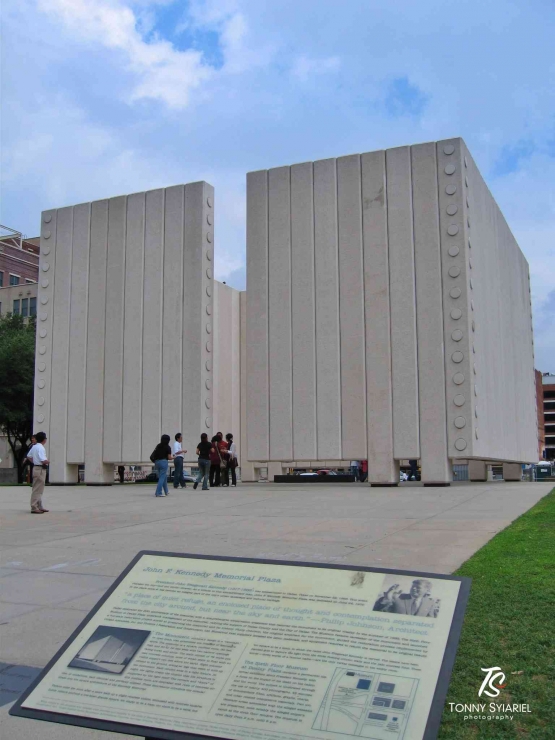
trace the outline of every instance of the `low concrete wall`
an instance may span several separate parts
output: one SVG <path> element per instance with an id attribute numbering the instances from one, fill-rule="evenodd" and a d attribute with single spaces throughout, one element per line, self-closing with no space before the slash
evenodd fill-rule
<path id="1" fill-rule="evenodd" d="M 0 468 L 0 483 L 17 483 L 17 468 Z"/>

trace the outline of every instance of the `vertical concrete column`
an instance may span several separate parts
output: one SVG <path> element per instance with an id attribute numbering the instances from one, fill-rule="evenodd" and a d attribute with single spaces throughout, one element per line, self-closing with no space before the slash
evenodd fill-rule
<path id="1" fill-rule="evenodd" d="M 183 275 L 185 201 L 185 186 L 179 185 L 166 189 L 164 223 L 164 262 L 162 348 L 162 434 L 167 433 L 173 441 L 176 431 L 181 431 L 183 374 L 182 369 L 183 343 Z M 187 268 L 191 271 L 192 265 L 188 263 Z"/>
<path id="2" fill-rule="evenodd" d="M 402 147 L 386 151 L 390 293 L 392 366 L 393 394 L 393 423 L 394 457 L 398 459 L 420 458 L 417 358 L 416 312 L 411 174 L 410 147 Z"/>
<path id="3" fill-rule="evenodd" d="M 122 413 L 123 383 L 124 314 L 125 308 L 125 253 L 127 198 L 123 196 L 109 199 L 107 260 L 106 277 L 106 308 L 105 343 L 103 456 L 104 462 L 116 463 L 121 461 L 121 452 L 123 421 Z"/>
<path id="4" fill-rule="evenodd" d="M 247 318 L 247 296 L 246 291 L 240 292 L 240 411 L 241 415 L 240 432 L 240 452 L 239 461 L 241 472 L 241 480 L 245 482 L 253 482 L 258 480 L 258 476 L 255 477 L 255 470 L 253 464 L 247 460 L 247 414 L 246 401 L 248 382 L 248 378 L 246 370 L 247 348 L 246 320 Z"/>
<path id="5" fill-rule="evenodd" d="M 449 458 L 464 457 L 473 453 L 473 432 L 472 428 L 473 388 L 470 353 L 471 342 L 470 335 L 474 333 L 475 323 L 469 320 L 469 310 L 473 281 L 468 275 L 468 252 L 465 216 L 466 186 L 459 139 L 437 143 L 437 153 L 443 298 L 448 452 Z"/>
<path id="6" fill-rule="evenodd" d="M 293 438 L 293 450 L 295 458 L 308 459 L 317 456 L 316 389 L 316 317 L 314 264 L 315 260 L 314 247 L 313 168 L 311 162 L 291 166 L 291 282 L 292 316 Z"/>
<path id="7" fill-rule="evenodd" d="M 214 341 L 212 375 L 214 408 L 213 409 L 213 429 L 214 433 L 220 430 L 223 425 L 220 419 L 226 417 L 225 411 L 221 405 L 225 398 L 225 390 L 222 390 L 220 379 L 220 369 L 225 374 L 225 339 L 226 323 L 228 318 L 226 314 L 228 307 L 224 296 L 222 300 L 222 294 L 225 286 L 214 280 L 213 293 L 213 313 L 212 320 Z M 225 389 L 226 377 L 223 377 L 223 384 Z"/>
<path id="8" fill-rule="evenodd" d="M 141 392 L 142 405 L 141 436 L 141 459 L 146 462 L 160 438 L 161 432 L 162 353 L 162 340 L 163 324 L 162 319 L 163 295 L 164 210 L 165 192 L 162 188 L 145 193 L 145 227 L 143 305 L 142 383 Z"/>
<path id="9" fill-rule="evenodd" d="M 273 483 L 275 475 L 281 475 L 283 472 L 282 462 L 278 462 L 268 461 L 268 481 Z"/>
<path id="10" fill-rule="evenodd" d="M 452 478 L 452 467 L 448 458 L 445 386 L 445 366 L 443 328 L 443 301 L 441 287 L 442 280 L 437 181 L 436 147 L 434 143 L 411 146 L 413 218 L 414 228 L 418 355 L 418 378 L 421 463 L 423 485 L 449 485 Z"/>
<path id="11" fill-rule="evenodd" d="M 522 481 L 522 467 L 520 463 L 503 463 L 503 477 L 505 481 Z"/>
<path id="12" fill-rule="evenodd" d="M 224 435 L 229 432 L 233 433 L 238 453 L 240 449 L 240 414 L 239 410 L 240 398 L 239 376 L 240 370 L 239 347 L 240 318 L 239 313 L 239 292 L 227 285 L 214 281 L 213 331 L 214 343 L 213 392 L 213 410 L 214 432 L 222 431 Z"/>
<path id="13" fill-rule="evenodd" d="M 48 440 L 47 456 L 50 454 L 51 402 L 52 356 L 52 338 L 54 322 L 54 302 L 56 246 L 57 210 L 42 212 L 39 269 L 39 276 L 36 343 L 35 362 L 35 382 L 33 426 L 33 432 L 42 431 L 46 433 Z"/>
<path id="14" fill-rule="evenodd" d="M 368 460 L 368 481 L 373 484 L 397 485 L 399 481 L 399 464 L 394 460 L 393 437 L 391 355 L 390 326 L 389 267 L 388 251 L 385 152 L 379 151 L 361 155 L 364 257 L 366 356 L 366 404 L 368 439 L 368 450 L 366 456 Z"/>
<path id="15" fill-rule="evenodd" d="M 476 482 L 480 482 L 487 481 L 487 465 L 485 461 L 477 460 L 468 460 L 468 476 L 470 481 Z"/>
<path id="16" fill-rule="evenodd" d="M 241 339 L 241 316 L 240 301 L 241 293 L 234 289 L 230 289 L 231 293 L 230 367 L 231 383 L 231 427 L 228 431 L 233 432 L 238 458 L 240 460 L 242 445 L 241 420 L 241 361 L 240 357 L 241 351 L 240 345 Z"/>
<path id="17" fill-rule="evenodd" d="M 268 171 L 252 172 L 247 174 L 247 284 L 246 361 L 248 384 L 248 392 L 246 400 L 247 428 L 247 457 L 251 460 L 269 460 L 269 348 L 268 325 L 269 310 L 268 303 Z"/>
<path id="18" fill-rule="evenodd" d="M 269 290 L 269 393 L 270 459 L 275 460 L 290 459 L 293 451 L 292 430 L 292 350 L 291 323 L 291 212 L 290 167 L 280 167 L 268 171 L 268 237 L 269 241 L 268 256 Z"/>
<path id="19" fill-rule="evenodd" d="M 79 204 L 73 208 L 73 231 L 69 339 L 69 358 L 67 408 L 67 463 L 85 464 L 85 404 L 88 300 L 89 288 L 89 261 L 91 214 L 91 203 Z"/>
<path id="20" fill-rule="evenodd" d="M 89 284 L 95 288 L 89 290 L 87 325 L 87 351 L 85 413 L 85 483 L 93 485 L 112 485 L 114 478 L 114 464 L 103 464 L 104 396 L 105 354 L 106 298 L 106 277 L 107 261 L 109 200 L 103 200 L 91 203 L 91 220 Z"/>
<path id="21" fill-rule="evenodd" d="M 342 456 L 357 459 L 364 458 L 367 450 L 366 417 L 365 322 L 364 269 L 362 233 L 361 173 L 360 156 L 353 155 L 337 159 L 338 237 L 339 242 L 340 318 L 341 400 L 341 412 Z"/>
<path id="22" fill-rule="evenodd" d="M 337 212 L 337 183 L 335 158 L 313 162 L 314 188 L 315 283 L 316 287 L 316 366 L 318 459 L 341 458 L 341 383 L 339 305 L 338 239 Z"/>
<path id="23" fill-rule="evenodd" d="M 210 438 L 214 435 L 213 416 L 213 375 L 214 359 L 213 318 L 214 280 L 213 275 L 214 253 L 214 188 L 205 181 L 185 185 L 185 241 L 183 267 L 181 278 L 184 288 L 180 310 L 183 317 L 183 344 L 180 359 L 182 370 L 181 386 L 182 403 L 178 425 L 183 435 L 186 449 L 195 451 L 201 432 L 206 432 Z"/>
<path id="24" fill-rule="evenodd" d="M 135 463 L 147 458 L 142 458 L 142 370 L 143 348 L 143 286 L 145 277 L 144 270 L 145 213 L 146 195 L 143 191 L 127 197 L 125 271 L 125 283 L 124 294 L 125 298 L 123 352 L 122 449 L 121 462 Z M 149 280 L 155 276 L 148 276 Z"/>
<path id="25" fill-rule="evenodd" d="M 68 372 L 70 325 L 73 220 L 73 207 L 58 209 L 57 218 L 56 251 L 57 262 L 56 267 L 56 279 L 54 289 L 54 321 L 52 337 L 52 355 L 51 366 L 52 370 L 51 393 L 51 426 L 54 432 L 49 442 L 49 450 L 50 468 L 49 479 L 51 483 L 76 483 L 78 476 L 77 466 L 68 466 L 67 461 Z M 41 326 L 38 331 L 39 339 L 47 333 Z"/>

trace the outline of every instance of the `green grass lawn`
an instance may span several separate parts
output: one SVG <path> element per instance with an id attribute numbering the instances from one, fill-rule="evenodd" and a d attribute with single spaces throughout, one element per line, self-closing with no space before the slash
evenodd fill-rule
<path id="1" fill-rule="evenodd" d="M 528 738 L 532 740 L 555 739 L 555 489 L 533 508 L 496 536 L 461 567 L 455 574 L 472 578 L 471 592 L 440 731 L 438 738 L 462 740 L 481 738 Z M 522 703 L 530 705 L 531 714 L 514 715 L 513 721 L 463 721 L 463 716 L 450 712 L 448 702 L 465 703 L 488 703 L 492 701 L 507 704 Z M 506 676 L 506 687 L 495 700 L 484 696 L 477 697 L 484 675 L 480 669 L 499 666 Z"/>

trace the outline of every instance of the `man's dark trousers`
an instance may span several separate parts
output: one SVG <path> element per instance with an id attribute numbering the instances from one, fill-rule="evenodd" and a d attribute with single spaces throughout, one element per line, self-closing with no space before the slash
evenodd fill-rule
<path id="1" fill-rule="evenodd" d="M 183 457 L 178 456 L 174 458 L 174 471 L 173 486 L 176 490 L 180 485 L 183 487 L 187 487 L 183 478 Z"/>

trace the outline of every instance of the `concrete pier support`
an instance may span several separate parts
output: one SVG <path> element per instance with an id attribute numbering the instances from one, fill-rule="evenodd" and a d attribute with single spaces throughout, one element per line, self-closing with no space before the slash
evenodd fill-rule
<path id="1" fill-rule="evenodd" d="M 478 460 L 470 460 L 468 463 L 468 476 L 470 481 L 477 482 L 487 481 L 487 465 L 484 461 Z"/>
<path id="2" fill-rule="evenodd" d="M 435 487 L 446 487 L 450 486 L 453 480 L 453 465 L 450 459 L 446 458 L 443 464 L 439 465 L 437 460 L 432 459 L 433 467 L 428 463 L 426 466 L 425 460 L 421 460 L 421 480 L 424 486 Z"/>
<path id="3" fill-rule="evenodd" d="M 268 462 L 268 481 L 273 482 L 275 475 L 281 475 L 283 471 L 281 462 Z"/>
<path id="4" fill-rule="evenodd" d="M 505 481 L 516 481 L 520 482 L 522 479 L 522 467 L 520 463 L 503 463 L 503 477 Z"/>
<path id="5" fill-rule="evenodd" d="M 64 463 L 63 459 L 61 460 L 54 457 L 50 466 L 49 477 L 49 481 L 50 485 L 74 485 L 78 483 L 78 465 L 71 465 Z"/>
<path id="6" fill-rule="evenodd" d="M 243 460 L 240 467 L 241 477 L 241 482 L 258 482 L 259 478 L 257 471 L 253 463 Z"/>

